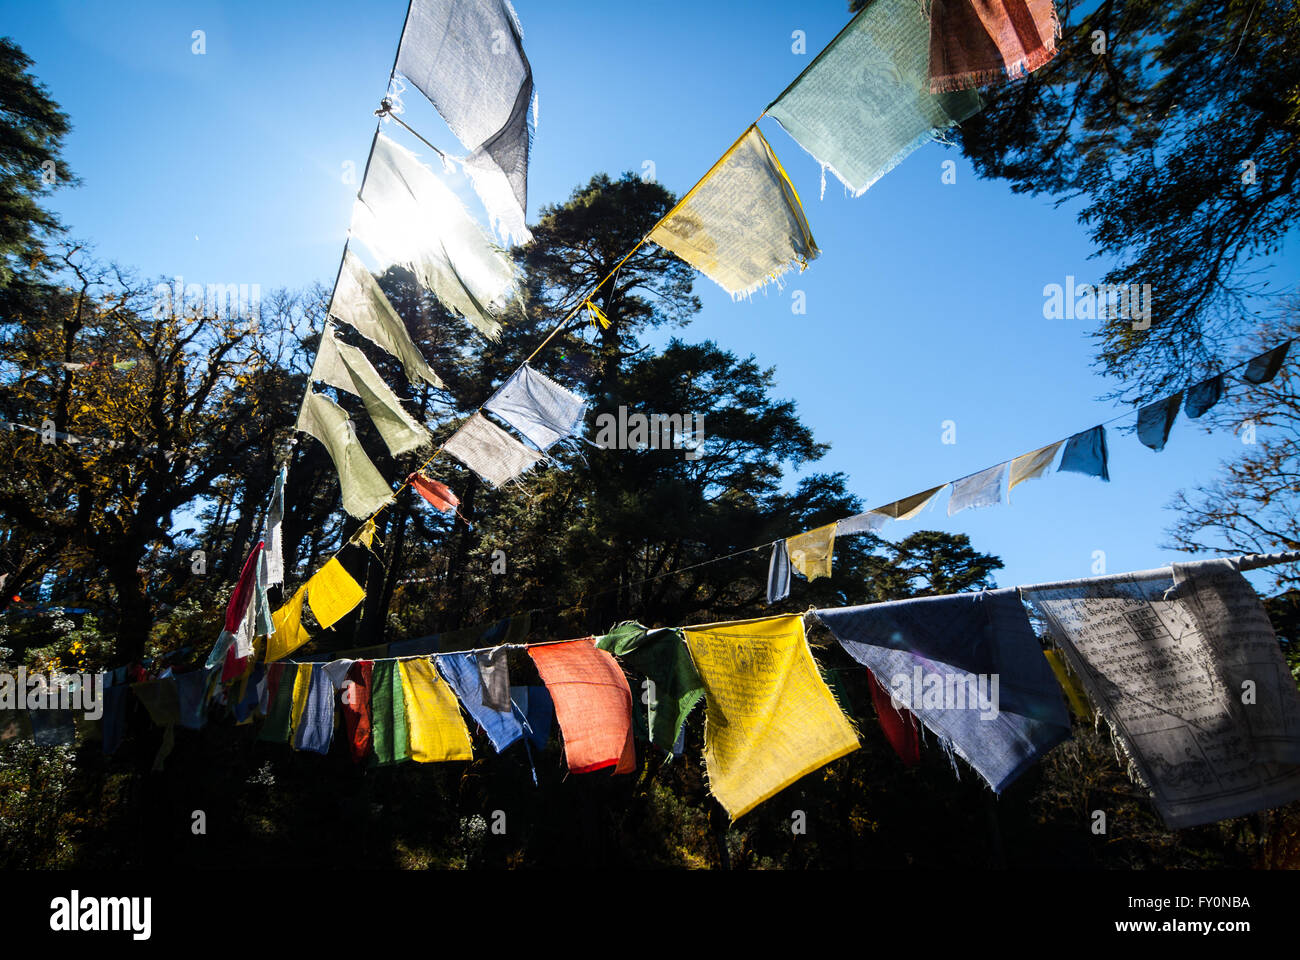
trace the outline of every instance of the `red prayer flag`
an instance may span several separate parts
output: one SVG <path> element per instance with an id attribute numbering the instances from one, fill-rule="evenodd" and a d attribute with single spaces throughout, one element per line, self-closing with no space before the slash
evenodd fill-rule
<path id="1" fill-rule="evenodd" d="M 592 637 L 563 643 L 531 647 L 527 650 L 551 696 L 563 737 L 566 760 L 571 773 L 586 773 L 614 766 L 617 774 L 635 772 L 636 765 L 632 734 L 632 695 L 625 676 L 613 656 L 596 648 Z"/>
<path id="2" fill-rule="evenodd" d="M 460 501 L 456 496 L 445 484 L 427 477 L 421 473 L 412 473 L 408 480 L 413 488 L 436 509 L 442 512 L 450 512 L 459 506 Z"/>
<path id="3" fill-rule="evenodd" d="M 225 629 L 232 634 L 237 634 L 244 619 L 249 604 L 252 600 L 255 586 L 258 556 L 264 546 L 264 542 L 259 541 L 247 558 L 234 591 L 229 601 L 225 617 Z"/>
<path id="4" fill-rule="evenodd" d="M 905 708 L 895 708 L 892 697 L 888 690 L 882 687 L 871 672 L 867 670 L 867 678 L 871 693 L 872 701 L 882 729 L 893 748 L 905 765 L 909 767 L 918 764 L 920 759 L 920 746 L 916 718 Z"/>
<path id="5" fill-rule="evenodd" d="M 349 749 L 354 761 L 361 762 L 368 756 L 371 744 L 371 723 L 370 704 L 373 661 L 361 660 L 354 662 L 349 669 L 342 699 L 342 710 Z"/>

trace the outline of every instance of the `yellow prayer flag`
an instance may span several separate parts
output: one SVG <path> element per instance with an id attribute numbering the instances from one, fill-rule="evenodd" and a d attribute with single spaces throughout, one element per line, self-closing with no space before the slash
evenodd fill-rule
<path id="1" fill-rule="evenodd" d="M 900 520 L 910 519 L 915 516 L 931 502 L 948 484 L 946 483 L 939 486 L 892 503 L 875 509 L 870 512 L 883 514 L 892 518 Z"/>
<path id="2" fill-rule="evenodd" d="M 805 639 L 802 617 L 795 615 L 685 628 L 685 642 L 706 689 L 705 760 L 710 790 L 734 820 L 808 773 L 858 748 L 857 734 L 817 670 Z"/>
<path id="3" fill-rule="evenodd" d="M 427 659 L 399 660 L 411 755 L 416 762 L 435 762 L 472 759 L 472 747 L 469 733 L 461 714 L 455 694 L 437 672 L 432 662 Z"/>
<path id="4" fill-rule="evenodd" d="M 307 585 L 303 584 L 284 606 L 272 613 L 273 634 L 267 638 L 265 659 L 269 662 L 281 659 L 308 642 L 312 638 L 301 622 L 303 604 L 307 594 Z"/>
<path id="5" fill-rule="evenodd" d="M 786 544 L 789 557 L 792 564 L 804 577 L 810 581 L 822 576 L 831 577 L 833 548 L 837 524 L 833 523 L 787 539 Z"/>
<path id="6" fill-rule="evenodd" d="M 308 603 L 313 614 L 322 628 L 330 627 L 354 608 L 365 596 L 365 592 L 347 572 L 337 558 L 333 558 L 309 580 L 306 586 L 308 591 Z"/>
<path id="7" fill-rule="evenodd" d="M 1040 477 L 1048 470 L 1057 452 L 1065 441 L 1059 441 L 1016 458 L 1011 462 L 1008 492 L 1008 499 L 1012 490 L 1018 484 L 1028 480 Z"/>
<path id="8" fill-rule="evenodd" d="M 735 297 L 750 294 L 796 265 L 801 270 L 821 253 L 812 237 L 800 200 L 777 157 L 757 126 L 751 126 L 691 191 L 654 228 L 648 238 L 704 273 Z"/>
<path id="9" fill-rule="evenodd" d="M 1065 694 L 1071 709 L 1077 716 L 1086 719 L 1092 718 L 1093 713 L 1086 695 L 1075 676 L 1069 669 L 1059 651 L 1047 649 L 1044 653 L 1058 682 Z"/>
<path id="10" fill-rule="evenodd" d="M 294 734 L 297 729 L 306 705 L 313 671 L 310 664 L 301 664 L 295 672 L 295 676 L 292 697 L 290 724 L 290 742 L 294 742 Z"/>

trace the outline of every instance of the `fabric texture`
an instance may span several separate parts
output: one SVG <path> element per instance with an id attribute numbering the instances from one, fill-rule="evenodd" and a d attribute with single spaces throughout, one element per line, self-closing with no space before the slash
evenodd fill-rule
<path id="1" fill-rule="evenodd" d="M 299 665 L 295 672 L 291 696 L 291 707 L 289 727 L 292 743 L 296 745 L 298 741 L 300 728 L 306 710 L 314 673 L 318 665 L 305 663 Z"/>
<path id="2" fill-rule="evenodd" d="M 686 644 L 706 689 L 706 708 L 704 756 L 710 792 L 718 799 L 733 821 L 807 774 L 859 747 L 856 732 L 818 673 L 805 639 L 802 616 L 793 615 L 683 629 Z"/>
<path id="3" fill-rule="evenodd" d="M 530 647 L 528 651 L 550 695 L 564 740 L 565 756 L 570 773 L 586 773 L 613 767 L 616 774 L 632 773 L 636 768 L 632 729 L 632 695 L 625 676 L 615 660 L 607 651 L 596 649 L 592 637 L 562 643 Z"/>
<path id="4" fill-rule="evenodd" d="M 771 147 L 756 126 L 751 126 L 695 188 L 687 194 L 652 231 L 648 238 L 695 267 L 736 298 L 750 294 L 797 265 L 802 271 L 820 252 L 811 234 L 800 200 Z"/>
<path id="5" fill-rule="evenodd" d="M 460 504 L 458 497 L 445 485 L 418 472 L 411 475 L 408 480 L 413 489 L 436 509 L 442 512 L 453 512 Z"/>
<path id="6" fill-rule="evenodd" d="M 398 668 L 398 660 L 374 661 L 372 676 L 370 707 L 371 713 L 371 733 L 374 762 L 378 765 L 389 765 L 412 759 L 401 672 Z"/>
<path id="7" fill-rule="evenodd" d="M 1057 468 L 1057 472 L 1075 472 L 1098 477 L 1105 481 L 1109 481 L 1108 464 L 1108 452 L 1104 425 L 1100 425 L 1072 436 L 1066 442 L 1065 448 Z"/>
<path id="8" fill-rule="evenodd" d="M 1223 373 L 1194 385 L 1188 389 L 1184 405 L 1184 412 L 1188 418 L 1197 419 L 1219 402 L 1223 395 L 1225 383 L 1225 378 Z"/>
<path id="9" fill-rule="evenodd" d="M 626 622 L 597 640 L 596 647 L 609 652 L 628 664 L 651 681 L 653 696 L 645 696 L 647 739 L 657 747 L 670 751 L 677 740 L 688 716 L 704 695 L 703 682 L 690 658 L 680 629 L 648 629 L 637 622 Z"/>
<path id="10" fill-rule="evenodd" d="M 352 217 L 352 232 L 385 267 L 395 263 L 408 267 L 423 286 L 432 292 L 449 311 L 463 317 L 489 339 L 498 339 L 502 325 L 498 316 L 514 295 L 517 280 L 513 262 L 471 217 L 457 195 L 407 149 L 379 133 L 376 138 L 364 184 Z"/>
<path id="11" fill-rule="evenodd" d="M 948 509 L 948 516 L 954 515 L 965 509 L 991 506 L 1003 503 L 1002 486 L 1009 464 L 1005 462 L 954 482 Z"/>
<path id="12" fill-rule="evenodd" d="M 817 611 L 817 617 L 827 626 L 848 654 L 871 670 L 899 702 L 970 765 L 998 794 L 1050 749 L 1070 736 L 1069 718 L 1058 686 L 1015 589 L 906 600 Z"/>
<path id="13" fill-rule="evenodd" d="M 308 687 L 304 705 L 295 727 L 293 745 L 295 749 L 327 754 L 331 745 L 335 721 L 335 686 L 325 674 L 325 664 L 300 665 L 300 672 L 308 675 Z"/>
<path id="14" fill-rule="evenodd" d="M 493 486 L 498 487 L 529 469 L 545 458 L 540 454 L 531 450 L 489 421 L 480 413 L 474 413 L 444 445 L 444 450 L 459 460 Z"/>
<path id="15" fill-rule="evenodd" d="M 413 384 L 421 380 L 438 389 L 445 389 L 445 384 L 428 365 L 419 348 L 415 345 L 405 324 L 390 303 L 372 274 L 351 250 L 346 249 L 342 266 L 330 304 L 330 315 L 349 325 L 399 361 L 408 380 Z"/>
<path id="16" fill-rule="evenodd" d="M 238 726 L 251 722 L 253 713 L 258 710 L 263 698 L 266 681 L 266 666 L 263 662 L 254 665 L 250 675 L 244 680 L 234 701 L 231 710 Z"/>
<path id="17" fill-rule="evenodd" d="M 525 363 L 504 383 L 484 405 L 484 409 L 502 418 L 540 450 L 544 452 L 557 442 L 576 434 L 582 425 L 587 404 L 580 397 L 534 369 Z"/>
<path id="18" fill-rule="evenodd" d="M 405 704 L 406 717 L 409 734 L 411 759 L 417 762 L 438 762 L 472 759 L 472 747 L 469 733 L 449 684 L 440 678 L 433 664 L 425 659 L 398 661 Z"/>
<path id="19" fill-rule="evenodd" d="M 280 660 L 311 640 L 311 636 L 301 623 L 304 602 L 307 595 L 307 584 L 303 584 L 283 606 L 272 614 L 273 630 L 267 641 L 265 659 L 271 661 Z"/>
<path id="20" fill-rule="evenodd" d="M 949 485 L 946 483 L 941 485 L 884 506 L 877 508 L 873 512 L 898 520 L 905 520 L 913 518 L 928 506 L 938 494 Z"/>
<path id="21" fill-rule="evenodd" d="M 771 605 L 785 599 L 789 596 L 791 584 L 791 570 L 786 540 L 778 540 L 773 544 L 769 564 L 767 588 L 767 604 Z"/>
<path id="22" fill-rule="evenodd" d="M 510 707 L 508 692 L 506 709 L 500 711 L 484 702 L 482 680 L 476 655 L 472 653 L 457 653 L 437 656 L 436 661 L 438 670 L 452 688 L 466 710 L 488 737 L 494 749 L 499 753 L 525 735 L 523 729 Z"/>
<path id="23" fill-rule="evenodd" d="M 1231 563 L 1213 560 L 1121 575 L 1023 587 L 1020 592 L 1045 616 L 1062 653 L 1128 758 L 1130 776 L 1149 790 L 1154 805 L 1169 829 L 1190 827 L 1285 804 L 1300 796 L 1300 698 L 1268 617 L 1252 587 Z"/>
<path id="24" fill-rule="evenodd" d="M 930 56 L 929 60 L 930 88 L 932 92 L 957 91 L 1023 76 L 1040 68 L 1056 55 L 1057 20 L 1053 0 L 931 0 Z"/>
<path id="25" fill-rule="evenodd" d="M 868 669 L 866 673 L 873 705 L 881 728 L 892 748 L 906 767 L 916 766 L 920 761 L 920 744 L 918 724 L 915 717 L 905 708 L 894 703 L 891 694 Z"/>
<path id="26" fill-rule="evenodd" d="M 402 407 L 400 400 L 360 350 L 336 339 L 331 325 L 326 325 L 311 373 L 311 380 L 322 382 L 360 398 L 377 430 L 393 456 L 397 457 L 429 445 L 432 441 L 432 435 Z"/>
<path id="27" fill-rule="evenodd" d="M 837 524 L 832 523 L 786 539 L 786 547 L 790 561 L 794 568 L 809 581 L 822 577 L 830 577 L 832 573 L 833 550 Z"/>
<path id="28" fill-rule="evenodd" d="M 856 195 L 862 194 L 916 148 L 935 138 L 935 134 L 979 111 L 981 101 L 975 91 L 936 96 L 929 91 L 929 25 L 916 0 L 876 0 L 861 11 L 767 111 L 822 165 L 823 173 L 828 169 Z"/>
<path id="29" fill-rule="evenodd" d="M 325 447 L 333 462 L 339 478 L 344 510 L 354 517 L 365 518 L 373 514 L 391 498 L 392 490 L 366 454 L 345 411 L 330 399 L 309 389 L 305 396 L 295 428 L 314 437 Z"/>
<path id="30" fill-rule="evenodd" d="M 1243 374 L 1243 379 L 1252 384 L 1262 384 L 1271 381 L 1281 369 L 1287 356 L 1291 342 L 1288 340 L 1271 350 L 1252 359 Z"/>
<path id="31" fill-rule="evenodd" d="M 343 721 L 349 752 L 355 762 L 360 762 L 366 759 L 371 747 L 371 725 L 370 710 L 372 675 L 375 664 L 369 660 L 358 660 L 352 662 L 345 681 L 341 686 L 341 701 Z"/>
<path id="32" fill-rule="evenodd" d="M 480 651 L 475 654 L 481 683 L 481 702 L 492 710 L 510 712 L 510 680 L 507 648 L 498 647 L 488 651 Z"/>
<path id="33" fill-rule="evenodd" d="M 1136 428 L 1138 439 L 1146 446 L 1157 452 L 1163 450 L 1182 403 L 1182 393 L 1178 392 L 1157 402 L 1141 407 L 1138 413 Z"/>
<path id="34" fill-rule="evenodd" d="M 874 511 L 869 511 L 838 521 L 836 535 L 841 536 L 853 535 L 865 533 L 878 533 L 884 526 L 888 519 L 885 515 Z"/>
<path id="35" fill-rule="evenodd" d="M 320 626 L 327 629 L 346 615 L 364 599 L 366 593 L 335 557 L 323 566 L 307 583 L 308 605 Z"/>
<path id="36" fill-rule="evenodd" d="M 511 242 L 524 245 L 532 238 L 525 225 L 527 198 L 527 172 L 531 139 L 530 109 L 535 123 L 536 103 L 531 68 L 523 48 L 523 32 L 508 0 L 413 0 L 399 49 L 396 67 L 434 106 L 470 154 L 464 163 L 496 228 Z"/>
<path id="37" fill-rule="evenodd" d="M 1065 441 L 1059 441 L 1016 458 L 1010 463 L 1008 490 L 1008 500 L 1011 491 L 1017 485 L 1028 480 L 1042 477 L 1049 469 L 1058 451 L 1063 446 Z"/>
<path id="38" fill-rule="evenodd" d="M 283 541 L 284 491 L 287 480 L 287 466 L 282 465 L 277 473 L 268 509 L 263 538 L 265 545 L 267 584 L 272 585 L 282 584 L 284 580 Z"/>

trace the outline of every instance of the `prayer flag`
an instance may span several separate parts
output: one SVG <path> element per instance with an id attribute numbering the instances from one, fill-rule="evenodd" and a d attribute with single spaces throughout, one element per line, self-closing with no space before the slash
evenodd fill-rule
<path id="1" fill-rule="evenodd" d="M 304 705 L 295 725 L 294 749 L 327 754 L 331 744 L 335 721 L 335 705 L 336 687 L 325 673 L 326 665 L 314 663 L 309 666 L 304 664 L 298 673 L 308 673 L 309 682 Z"/>
<path id="2" fill-rule="evenodd" d="M 459 506 L 460 501 L 445 484 L 427 477 L 422 473 L 418 472 L 410 475 L 408 481 L 413 488 L 436 509 L 442 512 L 452 512 Z"/>
<path id="3" fill-rule="evenodd" d="M 1069 471 L 1099 477 L 1104 481 L 1109 481 L 1108 466 L 1108 454 L 1104 425 L 1099 425 L 1091 429 L 1075 434 L 1067 440 L 1063 454 L 1057 468 L 1057 472 Z"/>
<path id="4" fill-rule="evenodd" d="M 1265 353 L 1257 356 L 1250 361 L 1243 375 L 1244 379 L 1251 384 L 1261 384 L 1269 382 L 1277 375 L 1286 359 L 1290 345 L 1289 340 Z"/>
<path id="5" fill-rule="evenodd" d="M 411 759 L 420 762 L 437 762 L 472 759 L 472 747 L 469 733 L 458 707 L 456 698 L 448 684 L 440 678 L 432 663 L 425 659 L 398 661 L 409 733 Z"/>
<path id="6" fill-rule="evenodd" d="M 872 512 L 899 520 L 911 519 L 921 512 L 949 484 L 945 483 L 941 485 L 884 506 L 876 508 Z"/>
<path id="7" fill-rule="evenodd" d="M 335 556 L 307 582 L 308 603 L 312 612 L 320 626 L 327 629 L 356 607 L 365 598 L 365 593 Z"/>
<path id="8" fill-rule="evenodd" d="M 1002 484 L 1009 464 L 1005 462 L 954 482 L 947 515 L 951 516 L 967 508 L 992 506 L 1002 502 Z"/>
<path id="9" fill-rule="evenodd" d="M 866 672 L 873 705 L 882 730 L 893 749 L 906 767 L 916 766 L 920 761 L 920 744 L 917 720 L 908 710 L 894 703 L 891 694 L 868 668 Z"/>
<path id="10" fill-rule="evenodd" d="M 264 534 L 267 569 L 267 585 L 283 584 L 284 579 L 284 568 L 282 550 L 283 539 L 284 487 L 287 480 L 287 466 L 282 465 L 277 473 L 268 510 Z"/>
<path id="11" fill-rule="evenodd" d="M 367 456 L 356 435 L 354 427 L 344 411 L 330 399 L 308 389 L 295 428 L 314 437 L 324 445 L 334 463 L 339 478 L 344 509 L 353 517 L 368 518 L 392 498 L 392 490 Z"/>
<path id="12" fill-rule="evenodd" d="M 500 487 L 509 480 L 529 469 L 545 457 L 531 450 L 476 412 L 456 432 L 442 448 L 495 487 Z"/>
<path id="13" fill-rule="evenodd" d="M 612 653 L 644 675 L 651 683 L 646 700 L 646 728 L 650 742 L 666 751 L 672 749 L 689 714 L 704 695 L 703 682 L 691 661 L 680 629 L 648 629 L 636 622 L 626 622 L 597 640 L 597 648 Z"/>
<path id="14" fill-rule="evenodd" d="M 551 697 L 564 740 L 566 759 L 570 773 L 585 773 L 613 767 L 616 774 L 635 772 L 636 765 L 632 734 L 632 696 L 625 676 L 610 653 L 595 647 L 591 637 L 569 642 L 530 647 L 528 651 Z"/>
<path id="15" fill-rule="evenodd" d="M 374 762 L 378 765 L 390 765 L 411 759 L 411 753 L 401 672 L 398 668 L 399 661 L 391 660 L 374 661 L 371 689 L 371 732 L 374 756 Z"/>
<path id="16" fill-rule="evenodd" d="M 555 443 L 577 433 L 582 423 L 587 404 L 578 396 L 544 375 L 534 370 L 526 362 L 508 379 L 484 405 L 484 409 L 501 417 L 543 452 Z"/>
<path id="17" fill-rule="evenodd" d="M 437 669 L 451 686 L 466 710 L 487 735 L 498 754 L 523 736 L 523 729 L 510 708 L 508 694 L 506 708 L 500 711 L 484 702 L 482 681 L 476 655 L 472 653 L 458 653 L 437 656 Z"/>
<path id="18" fill-rule="evenodd" d="M 303 605 L 307 595 L 307 584 L 303 584 L 281 608 L 272 614 L 273 630 L 267 641 L 265 657 L 267 661 L 280 660 L 309 641 L 311 637 L 301 623 Z"/>
<path id="19" fill-rule="evenodd" d="M 1190 419 L 1196 419 L 1216 405 L 1223 395 L 1225 380 L 1223 373 L 1201 382 L 1189 388 L 1184 404 L 1184 412 Z"/>
<path id="20" fill-rule="evenodd" d="M 1063 446 L 1065 441 L 1059 441 L 1016 458 L 1011 462 L 1008 489 L 1008 498 L 1012 489 L 1020 483 L 1043 476 L 1049 469 L 1059 449 Z"/>
<path id="21" fill-rule="evenodd" d="M 786 546 L 791 563 L 800 574 L 810 581 L 822 576 L 831 577 L 832 570 L 833 548 L 837 525 L 832 523 L 787 539 Z"/>
<path id="22" fill-rule="evenodd" d="M 791 576 L 791 570 L 786 540 L 778 540 L 773 544 L 769 564 L 767 594 L 767 604 L 771 605 L 788 597 L 790 592 Z"/>
<path id="23" fill-rule="evenodd" d="M 1137 420 L 1137 434 L 1140 442 L 1157 452 L 1163 450 L 1182 402 L 1183 393 L 1179 392 L 1139 409 Z"/>
<path id="24" fill-rule="evenodd" d="M 353 662 L 341 687 L 342 712 L 349 750 L 354 761 L 359 762 L 365 759 L 370 750 L 371 742 L 371 724 L 370 709 L 372 676 L 374 664 L 371 660 L 358 660 Z"/>
<path id="25" fill-rule="evenodd" d="M 820 252 L 812 236 L 799 198 L 771 147 L 756 126 L 751 126 L 695 187 L 654 228 L 648 238 L 686 261 L 737 298 L 750 294 L 797 265 L 802 271 Z"/>
<path id="26" fill-rule="evenodd" d="M 1059 27 L 1053 0 L 930 0 L 929 89 L 933 92 L 956 91 L 978 86 L 998 83 L 1033 72 L 1049 62 L 1056 54 L 1056 37 Z"/>
<path id="27" fill-rule="evenodd" d="M 882 529 L 888 518 L 884 514 L 874 511 L 869 511 L 837 522 L 836 536 L 842 536 L 866 533 L 876 533 Z"/>

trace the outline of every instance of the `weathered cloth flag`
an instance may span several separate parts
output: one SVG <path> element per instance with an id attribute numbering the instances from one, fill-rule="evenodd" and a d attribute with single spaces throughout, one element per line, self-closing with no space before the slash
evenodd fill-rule
<path id="1" fill-rule="evenodd" d="M 528 651 L 553 701 L 557 719 L 563 735 L 566 760 L 570 773 L 586 773 L 614 767 L 617 774 L 634 772 L 636 766 L 632 730 L 632 694 L 622 670 L 610 654 L 595 647 L 591 637 L 569 642 L 530 647 Z"/>
<path id="2" fill-rule="evenodd" d="M 1219 402 L 1223 395 L 1225 384 L 1224 374 L 1220 374 L 1205 380 L 1189 388 L 1184 403 L 1184 412 L 1190 419 L 1197 419 Z"/>
<path id="3" fill-rule="evenodd" d="M 281 608 L 272 614 L 273 631 L 267 641 L 265 657 L 267 661 L 280 660 L 309 641 L 311 636 L 301 623 L 304 602 L 307 595 L 307 585 L 303 584 Z"/>
<path id="4" fill-rule="evenodd" d="M 877 0 L 865 7 L 767 110 L 823 166 L 823 176 L 828 169 L 856 195 L 862 194 L 914 150 L 934 138 L 935 134 L 979 111 L 979 95 L 973 91 L 935 96 L 929 91 L 929 25 L 917 0 Z"/>
<path id="5" fill-rule="evenodd" d="M 267 585 L 283 584 L 284 579 L 283 544 L 284 488 L 287 481 L 287 466 L 282 465 L 277 473 L 265 523 L 264 539 L 266 555 Z"/>
<path id="6" fill-rule="evenodd" d="M 499 487 L 544 459 L 542 455 L 530 449 L 492 423 L 480 413 L 474 413 L 446 443 L 443 449 L 495 487 Z"/>
<path id="7" fill-rule="evenodd" d="M 501 417 L 544 453 L 554 443 L 576 434 L 582 425 L 586 404 L 581 398 L 524 363 L 484 405 L 485 409 Z"/>
<path id="8" fill-rule="evenodd" d="M 876 508 L 871 512 L 876 513 L 898 520 L 905 520 L 913 518 L 928 506 L 949 484 L 945 483 L 941 485 L 881 507 Z"/>
<path id="9" fill-rule="evenodd" d="M 810 581 L 820 577 L 830 577 L 832 573 L 833 550 L 837 524 L 832 523 L 786 539 L 786 548 L 791 564 L 803 576 Z"/>
<path id="10" fill-rule="evenodd" d="M 1153 803 L 1170 830 L 1194 826 L 1286 804 L 1300 797 L 1300 698 L 1265 609 L 1233 560 L 1211 560 L 1128 574 L 1023 587 L 1021 592 L 1047 619 L 1054 638 L 1096 709 L 1105 717 L 1128 760 L 1130 776 L 1149 790 Z"/>
<path id="11" fill-rule="evenodd" d="M 953 487 L 947 514 L 951 516 L 965 509 L 992 506 L 1002 503 L 1002 484 L 1007 472 L 1008 464 L 1006 462 L 953 482 Z"/>
<path id="12" fill-rule="evenodd" d="M 409 733 L 411 759 L 417 762 L 438 762 L 472 759 L 472 746 L 469 733 L 449 684 L 440 677 L 433 664 L 427 659 L 398 661 L 405 703 L 406 720 Z"/>
<path id="13" fill-rule="evenodd" d="M 1025 75 L 1040 68 L 1055 57 L 1058 22 L 1053 0 L 930 0 L 930 90 L 936 93 L 998 83 Z"/>
<path id="14" fill-rule="evenodd" d="M 787 540 L 778 540 L 773 544 L 769 564 L 767 591 L 767 604 L 771 605 L 788 597 L 790 592 L 791 578 L 791 569 L 789 557 L 787 550 Z"/>
<path id="15" fill-rule="evenodd" d="M 1181 405 L 1183 394 L 1179 392 L 1151 404 L 1141 407 L 1138 413 L 1136 425 L 1137 436 L 1144 445 L 1157 452 L 1163 450 Z"/>
<path id="16" fill-rule="evenodd" d="M 411 475 L 408 480 L 413 489 L 436 509 L 442 512 L 449 512 L 454 511 L 460 502 L 458 498 L 445 484 L 427 477 L 422 473 L 418 472 Z"/>
<path id="17" fill-rule="evenodd" d="M 308 389 L 295 429 L 315 437 L 326 449 L 335 465 L 339 478 L 344 509 L 353 517 L 366 518 L 373 514 L 391 498 L 392 490 L 366 454 L 346 413 L 330 399 Z"/>
<path id="18" fill-rule="evenodd" d="M 689 263 L 737 298 L 752 293 L 797 265 L 802 271 L 820 252 L 812 236 L 800 200 L 773 150 L 756 126 L 751 126 L 695 188 L 687 194 L 652 231 L 648 238 Z"/>
<path id="19" fill-rule="evenodd" d="M 496 228 L 511 242 L 524 245 L 532 238 L 525 225 L 528 165 L 532 130 L 536 120 L 536 103 L 531 68 L 522 46 L 523 32 L 509 0 L 413 0 L 401 42 L 396 67 L 434 105 L 462 144 L 471 152 L 464 164 Z"/>
<path id="20" fill-rule="evenodd" d="M 795 615 L 684 628 L 685 641 L 706 690 L 705 746 L 704 755 L 710 790 L 734 820 L 807 774 L 859 747 L 853 724 L 845 716 L 816 668 L 805 638 L 802 617 Z"/>
<path id="21" fill-rule="evenodd" d="M 597 640 L 597 648 L 611 653 L 644 675 L 652 685 L 644 697 L 646 714 L 644 723 L 637 723 L 650 742 L 667 751 L 672 749 L 690 712 L 704 695 L 703 682 L 691 661 L 680 629 L 648 629 L 636 622 L 626 622 Z M 634 718 L 639 718 L 642 710 L 634 708 Z"/>
<path id="22" fill-rule="evenodd" d="M 815 612 L 848 654 L 871 670 L 898 701 L 966 761 L 999 793 L 1050 749 L 1070 736 L 1070 724 L 1063 697 L 1015 589 L 1006 589 L 821 610 Z"/>
<path id="23" fill-rule="evenodd" d="M 1068 438 L 1056 472 L 1076 472 L 1091 476 L 1099 477 L 1104 481 L 1109 481 L 1108 466 L 1108 451 L 1104 425 L 1099 425 L 1089 430 L 1083 431 Z"/>
<path id="24" fill-rule="evenodd" d="M 377 765 L 390 765 L 412 759 L 401 672 L 398 668 L 399 660 L 380 660 L 373 663 L 370 704 L 373 762 Z"/>
<path id="25" fill-rule="evenodd" d="M 1291 341 L 1288 340 L 1271 350 L 1252 359 L 1243 374 L 1244 379 L 1251 384 L 1261 384 L 1271 381 L 1281 369 L 1288 354 Z"/>
<path id="26" fill-rule="evenodd" d="M 385 265 L 404 264 L 448 309 L 464 317 L 489 339 L 497 339 L 501 329 L 499 315 L 516 290 L 515 265 L 469 214 L 455 193 L 411 152 L 381 134 L 376 139 L 365 183 L 353 212 L 352 233 Z"/>
<path id="27" fill-rule="evenodd" d="M 335 556 L 307 582 L 308 603 L 313 614 L 322 628 L 330 627 L 357 606 L 365 596 L 365 591 L 352 577 Z"/>
<path id="28" fill-rule="evenodd" d="M 458 653 L 437 656 L 436 661 L 438 670 L 453 689 L 465 709 L 487 735 L 498 754 L 523 736 L 523 729 L 510 707 L 508 692 L 506 698 L 506 709 L 500 710 L 484 702 L 481 673 L 474 653 Z"/>
<path id="29" fill-rule="evenodd" d="M 1060 448 L 1064 445 L 1064 441 L 1058 441 L 1016 458 L 1010 464 L 1008 491 L 1008 499 L 1011 491 L 1020 483 L 1043 476 L 1047 472 Z"/>

